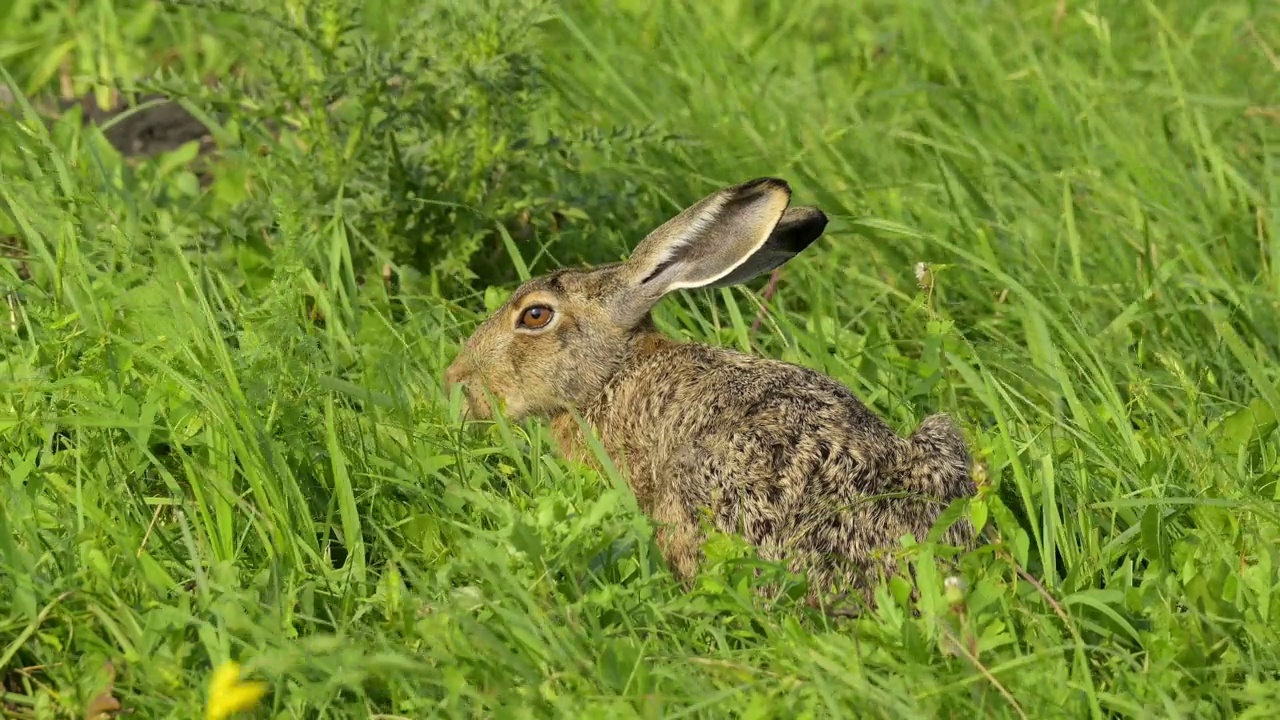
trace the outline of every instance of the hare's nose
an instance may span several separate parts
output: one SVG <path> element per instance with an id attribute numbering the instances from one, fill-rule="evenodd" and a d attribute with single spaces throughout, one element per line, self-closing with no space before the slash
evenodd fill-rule
<path id="1" fill-rule="evenodd" d="M 461 384 L 465 381 L 466 373 L 466 367 L 460 362 L 455 360 L 447 369 L 444 376 L 445 386 L 446 392 L 451 392 L 453 386 Z"/>

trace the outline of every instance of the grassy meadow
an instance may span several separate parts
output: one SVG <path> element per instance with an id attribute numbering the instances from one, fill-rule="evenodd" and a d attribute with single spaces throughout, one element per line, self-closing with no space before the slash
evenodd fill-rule
<path id="1" fill-rule="evenodd" d="M 204 718 L 213 668 L 233 659 L 268 692 L 244 718 L 1272 718 L 1280 711 L 1280 4 L 1250 0 L 1145 2 L 853 0 L 346 2 L 340 0 L 18 0 L 0 5 L 0 551 L 0 718 Z M 623 257 L 651 227 L 713 189 L 765 174 L 788 178 L 797 204 L 819 204 L 832 218 L 825 237 L 787 267 L 766 306 L 762 279 L 745 288 L 689 293 L 663 301 L 654 317 L 665 332 L 812 366 L 840 379 L 903 433 L 934 411 L 956 415 L 985 471 L 985 493 L 962 510 L 991 533 L 991 543 L 960 558 L 927 538 L 903 539 L 921 597 L 909 602 L 905 577 L 884 584 L 874 614 L 827 620 L 786 599 L 768 608 L 752 599 L 750 554 L 730 537 L 716 537 L 695 590 L 680 592 L 621 479 L 561 461 L 540 424 L 465 426 L 439 379 L 469 330 L 529 273 Z M 203 139 L 168 133 L 162 106 L 202 125 Z"/>

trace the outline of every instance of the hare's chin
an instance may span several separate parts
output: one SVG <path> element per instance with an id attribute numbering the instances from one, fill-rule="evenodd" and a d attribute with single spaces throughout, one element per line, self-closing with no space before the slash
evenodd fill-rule
<path id="1" fill-rule="evenodd" d="M 492 412 L 487 402 L 482 398 L 477 398 L 469 392 L 466 392 L 462 400 L 462 419 L 465 421 L 483 421 L 491 419 Z"/>
<path id="2" fill-rule="evenodd" d="M 493 421 L 496 414 L 492 405 L 487 398 L 470 395 L 465 399 L 465 419 L 473 421 Z M 526 414 L 523 406 L 513 403 L 498 402 L 504 418 L 509 422 L 520 422 Z"/>

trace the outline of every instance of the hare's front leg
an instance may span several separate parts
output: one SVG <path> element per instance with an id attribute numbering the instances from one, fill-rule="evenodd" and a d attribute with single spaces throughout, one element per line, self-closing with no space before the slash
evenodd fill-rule
<path id="1" fill-rule="evenodd" d="M 667 491 L 655 496 L 651 517 L 656 526 L 655 535 L 657 543 L 672 573 L 686 590 L 690 589 L 697 574 L 702 557 L 703 533 L 696 519 L 686 510 L 683 500 L 675 493 Z"/>

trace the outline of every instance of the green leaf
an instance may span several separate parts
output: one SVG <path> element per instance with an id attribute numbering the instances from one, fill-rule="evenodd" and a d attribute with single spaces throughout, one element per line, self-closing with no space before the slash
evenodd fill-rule
<path id="1" fill-rule="evenodd" d="M 1275 407 L 1263 397 L 1255 397 L 1243 408 L 1222 418 L 1217 425 L 1214 433 L 1216 446 L 1219 452 L 1226 455 L 1235 456 L 1241 448 L 1255 442 L 1265 442 L 1277 428 L 1277 417 Z"/>

